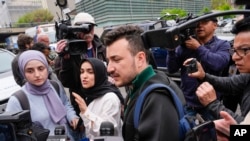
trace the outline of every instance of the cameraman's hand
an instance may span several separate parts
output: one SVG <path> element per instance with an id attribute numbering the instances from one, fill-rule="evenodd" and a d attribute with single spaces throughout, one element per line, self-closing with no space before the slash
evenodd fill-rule
<path id="1" fill-rule="evenodd" d="M 203 80 L 205 76 L 205 72 L 203 68 L 199 62 L 197 61 L 196 63 L 198 71 L 191 73 L 188 74 L 188 76 L 200 79 L 201 80 Z M 190 59 L 185 60 L 183 64 L 185 66 L 187 66 L 189 63 L 193 58 L 188 58 Z"/>
<path id="2" fill-rule="evenodd" d="M 194 50 L 198 49 L 201 45 L 196 39 L 191 36 L 190 35 L 189 40 L 186 40 L 185 43 L 186 47 L 190 49 Z"/>
<path id="3" fill-rule="evenodd" d="M 66 46 L 67 42 L 66 40 L 61 40 L 57 42 L 57 46 L 56 51 L 58 53 L 62 53 L 64 50 Z"/>
<path id="4" fill-rule="evenodd" d="M 213 87 L 210 83 L 206 82 L 204 82 L 197 88 L 196 93 L 196 94 L 200 102 L 203 106 L 206 106 L 217 99 L 217 96 L 215 91 Z"/>

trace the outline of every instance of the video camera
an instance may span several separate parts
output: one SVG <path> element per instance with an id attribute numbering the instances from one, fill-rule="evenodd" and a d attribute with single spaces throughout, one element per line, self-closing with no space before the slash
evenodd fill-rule
<path id="1" fill-rule="evenodd" d="M 182 44 L 187 40 L 191 37 L 189 36 L 195 37 L 195 32 L 196 24 L 193 24 L 189 26 L 181 31 L 180 30 L 180 34 L 179 35 L 181 44 Z M 176 21 L 177 24 L 175 25 L 180 25 L 190 20 L 197 18 L 199 16 L 195 16 L 191 13 L 189 13 L 186 17 L 178 19 Z"/>
<path id="2" fill-rule="evenodd" d="M 49 134 L 49 130 L 40 128 L 38 129 L 42 129 L 38 132 L 37 131 L 38 128 L 35 128 L 32 123 L 29 110 L 26 110 L 18 112 L 14 113 L 10 112 L 5 112 L 1 114 L 0 115 L 0 140 L 3 141 L 25 141 L 29 140 L 44 141 L 46 140 Z M 38 135 L 37 133 L 43 133 Z"/>
<path id="3" fill-rule="evenodd" d="M 158 47 L 170 49 L 175 49 L 177 46 L 182 44 L 188 37 L 193 35 L 192 28 L 197 25 L 196 24 L 197 22 L 211 18 L 221 16 L 236 14 L 250 14 L 250 10 L 230 10 L 232 11 L 227 11 L 211 13 L 200 16 L 197 16 L 189 15 L 185 18 L 172 27 L 168 27 L 159 29 L 146 31 L 141 34 L 142 39 L 144 43 L 145 49 L 149 49 L 153 47 Z"/>
<path id="4" fill-rule="evenodd" d="M 68 53 L 71 55 L 79 55 L 85 53 L 87 50 L 87 44 L 85 40 L 79 39 L 77 34 L 80 32 L 87 34 L 90 32 L 93 27 L 93 25 L 91 24 L 82 24 L 78 26 L 72 26 L 71 23 L 71 17 L 70 17 L 68 12 L 70 11 L 68 8 L 67 4 L 67 0 L 57 0 L 57 6 L 59 6 L 62 12 L 63 10 L 66 16 L 66 19 L 60 20 L 60 18 L 58 15 L 59 21 L 58 23 L 56 20 L 55 24 L 56 34 L 57 41 L 64 39 L 68 40 L 67 41 L 67 45 L 65 48 L 64 52 L 61 53 L 61 55 Z M 61 15 L 62 17 L 64 16 L 62 15 Z"/>

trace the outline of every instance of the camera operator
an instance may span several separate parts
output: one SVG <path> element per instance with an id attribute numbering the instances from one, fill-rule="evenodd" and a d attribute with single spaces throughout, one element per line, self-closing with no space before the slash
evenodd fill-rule
<path id="1" fill-rule="evenodd" d="M 183 45 L 178 46 L 175 50 L 168 50 L 167 63 L 168 71 L 171 73 L 175 73 L 181 69 L 181 88 L 183 91 L 187 104 L 185 108 L 187 114 L 194 115 L 198 113 L 206 120 L 211 120 L 214 118 L 205 109 L 199 101 L 195 93 L 196 90 L 200 83 L 196 78 L 190 78 L 187 73 L 193 73 L 187 70 L 194 70 L 197 68 L 190 69 L 183 65 L 184 61 L 189 58 L 194 58 L 201 63 L 205 71 L 208 73 L 216 75 L 221 75 L 223 71 L 228 65 L 230 60 L 230 56 L 229 52 L 230 46 L 229 42 L 217 38 L 214 34 L 217 27 L 217 20 L 214 16 L 214 18 L 206 19 L 198 22 L 195 28 L 195 35 L 184 41 Z M 219 99 L 220 94 L 217 93 Z M 190 64 L 189 66 L 194 66 Z"/>
<path id="2" fill-rule="evenodd" d="M 93 57 L 105 61 L 105 48 L 102 43 L 98 36 L 94 34 L 94 26 L 96 26 L 94 19 L 90 14 L 86 13 L 78 13 L 75 17 L 73 22 L 73 26 L 80 26 L 83 24 L 90 24 L 91 28 L 89 33 L 80 32 L 76 33 L 76 34 L 79 40 L 80 39 L 85 40 L 87 44 L 87 51 L 82 54 L 78 55 L 70 55 L 69 53 L 65 52 L 65 48 L 67 45 L 67 40 L 61 39 L 57 44 L 57 48 L 56 50 L 60 57 L 56 59 L 55 66 L 55 71 L 60 81 L 62 82 L 63 86 L 69 88 L 71 102 L 76 112 L 77 113 L 81 113 L 80 112 L 79 108 L 72 95 L 72 91 L 79 94 L 83 97 L 81 93 L 81 89 L 80 72 L 80 61 L 85 58 Z M 83 45 L 82 49 L 86 48 Z"/>

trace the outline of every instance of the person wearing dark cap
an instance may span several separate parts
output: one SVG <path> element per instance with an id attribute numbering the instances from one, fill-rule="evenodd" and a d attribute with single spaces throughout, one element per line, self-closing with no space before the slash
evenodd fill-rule
<path id="1" fill-rule="evenodd" d="M 182 88 L 187 103 L 185 107 L 186 114 L 193 115 L 200 114 L 204 120 L 212 120 L 213 116 L 209 113 L 199 101 L 195 93 L 197 88 L 201 82 L 195 78 L 188 77 L 187 67 L 183 65 L 184 61 L 189 58 L 194 58 L 201 63 L 205 71 L 205 72 L 216 75 L 218 76 L 222 74 L 223 70 L 226 69 L 229 64 L 230 59 L 230 55 L 228 50 L 230 49 L 230 45 L 228 41 L 222 40 L 217 38 L 214 34 L 217 27 L 217 18 L 210 18 L 198 22 L 194 30 L 195 34 L 194 36 L 190 36 L 189 39 L 185 40 L 183 44 L 178 46 L 173 50 L 168 50 L 168 55 L 166 60 L 167 62 L 167 66 L 169 73 L 175 73 L 181 69 L 181 90 Z M 218 98 L 220 98 L 220 94 L 217 92 Z"/>
<path id="2" fill-rule="evenodd" d="M 229 77 L 220 77 L 214 76 L 204 72 L 202 66 L 197 62 L 198 71 L 188 75 L 191 77 L 199 78 L 203 83 L 198 88 L 196 94 L 203 105 L 220 120 L 215 120 L 215 126 L 218 131 L 217 133 L 221 132 L 222 134 L 217 134 L 218 140 L 222 141 L 222 137 L 229 139 L 230 132 L 230 125 L 235 124 L 250 124 L 250 94 L 249 96 L 250 90 L 250 17 L 242 19 L 235 24 L 231 32 L 235 35 L 233 46 L 230 50 L 231 56 L 232 54 L 232 59 L 235 63 L 236 67 L 240 73 Z M 216 99 L 216 95 L 215 90 L 219 90 L 225 92 L 223 93 L 229 97 L 239 97 L 240 101 L 239 104 L 240 108 L 240 112 L 234 112 L 229 109 L 225 107 L 224 103 L 222 103 Z"/>

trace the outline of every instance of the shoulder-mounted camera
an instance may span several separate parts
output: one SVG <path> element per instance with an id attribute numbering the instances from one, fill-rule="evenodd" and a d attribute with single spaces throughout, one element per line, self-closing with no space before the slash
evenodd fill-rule
<path id="1" fill-rule="evenodd" d="M 69 13 L 64 13 L 66 17 L 64 20 L 63 15 L 62 16 L 63 21 L 62 19 L 61 21 L 59 16 L 59 21 L 56 21 L 55 24 L 56 33 L 56 37 L 58 41 L 64 39 L 68 40 L 67 41 L 67 44 L 63 52 L 58 55 L 61 55 L 67 54 L 74 55 L 80 55 L 87 52 L 87 44 L 85 40 L 79 39 L 78 34 L 81 33 L 88 34 L 93 29 L 94 25 L 90 23 L 88 24 L 83 24 L 76 26 L 74 25 L 73 27 L 71 24 L 71 18 L 69 15 Z M 64 9 L 68 9 L 67 4 L 67 0 L 57 0 L 57 1 L 56 5 L 60 7 L 61 11 L 69 11 L 71 10 L 66 10 Z"/>
<path id="2" fill-rule="evenodd" d="M 184 41 L 191 35 L 193 34 L 191 29 L 200 21 L 215 17 L 223 16 L 228 15 L 239 14 L 237 15 L 244 14 L 250 14 L 250 10 L 231 10 L 229 11 L 217 12 L 211 13 L 196 17 L 197 16 L 188 15 L 192 17 L 183 20 L 175 25 L 171 27 L 167 27 L 159 29 L 146 31 L 141 35 L 145 48 L 148 49 L 154 47 L 166 48 L 170 49 L 174 49 Z"/>

